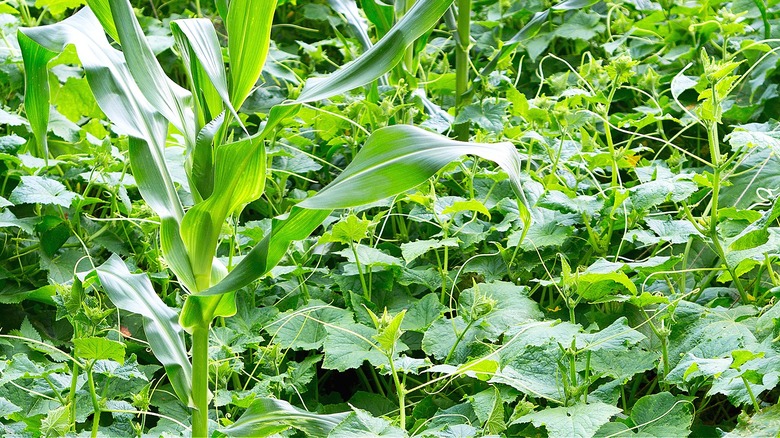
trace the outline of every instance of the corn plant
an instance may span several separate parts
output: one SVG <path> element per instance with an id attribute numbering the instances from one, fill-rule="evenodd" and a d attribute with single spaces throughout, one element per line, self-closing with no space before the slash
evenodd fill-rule
<path id="1" fill-rule="evenodd" d="M 460 142 L 407 125 L 392 126 L 374 131 L 351 163 L 329 186 L 294 207 L 286 217 L 274 220 L 271 232 L 230 272 L 215 256 L 223 223 L 263 194 L 267 169 L 265 142 L 271 138 L 282 120 L 295 114 L 302 103 L 324 99 L 370 83 L 403 61 L 407 47 L 437 22 L 453 0 L 419 1 L 379 42 L 354 61 L 325 78 L 307 84 L 298 99 L 274 107 L 260 131 L 249 134 L 237 112 L 258 82 L 268 51 L 272 19 L 276 4 L 274 0 L 231 0 L 224 19 L 227 31 L 229 71 L 225 67 L 217 34 L 211 22 L 205 19 L 177 19 L 170 24 L 189 79 L 187 89 L 169 79 L 156 59 L 127 0 L 89 0 L 89 6 L 61 22 L 47 26 L 20 30 L 19 37 L 26 73 L 25 108 L 41 154 L 46 157 L 49 107 L 48 62 L 71 45 L 75 48 L 97 102 L 119 132 L 127 135 L 130 163 L 142 197 L 160 218 L 160 243 L 164 259 L 186 293 L 185 305 L 178 314 L 159 300 L 146 274 L 132 274 L 116 254 L 95 271 L 115 306 L 143 316 L 145 333 L 156 357 L 162 363 L 178 397 L 192 409 L 192 436 L 208 436 L 208 336 L 213 319 L 235 314 L 235 292 L 268 272 L 281 260 L 291 242 L 305 238 L 330 215 L 331 211 L 366 204 L 401 193 L 427 180 L 446 164 L 468 153 L 496 162 L 508 174 L 521 197 L 519 156 L 511 143 L 483 144 Z M 257 434 L 267 422 L 293 418 L 316 434 L 333 427 L 341 417 L 310 415 L 280 401 L 261 400 L 234 425 L 243 433 Z M 185 211 L 163 155 L 173 127 L 180 134 L 186 151 L 186 172 L 195 204 Z M 187 353 L 185 332 L 191 336 L 191 360 Z"/>

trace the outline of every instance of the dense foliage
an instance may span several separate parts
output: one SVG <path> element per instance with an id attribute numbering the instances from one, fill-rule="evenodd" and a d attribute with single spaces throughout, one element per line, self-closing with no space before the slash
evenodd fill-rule
<path id="1" fill-rule="evenodd" d="M 207 433 L 211 436 L 445 437 L 776 436 L 780 431 L 780 265 L 780 91 L 780 5 L 773 0 L 695 1 L 565 1 L 397 0 L 394 5 L 377 0 L 240 0 L 209 2 L 96 0 L 8 0 L 0 5 L 0 237 L 0 436 L 175 436 Z"/>

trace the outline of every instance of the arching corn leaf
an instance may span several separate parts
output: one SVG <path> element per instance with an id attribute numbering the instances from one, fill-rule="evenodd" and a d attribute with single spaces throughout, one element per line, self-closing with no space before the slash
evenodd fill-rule
<path id="1" fill-rule="evenodd" d="M 193 147 L 197 133 L 191 93 L 168 78 L 155 56 L 145 36 L 128 0 L 111 0 L 109 3 L 128 68 L 143 95 L 149 103 L 183 134 L 189 151 Z"/>
<path id="2" fill-rule="evenodd" d="M 146 99 L 133 78 L 121 52 L 113 48 L 107 39 L 99 21 L 89 8 L 84 8 L 69 18 L 56 24 L 19 30 L 31 42 L 21 47 L 25 52 L 39 46 L 55 53 L 61 53 L 67 45 L 74 45 L 97 103 L 118 130 L 130 136 L 129 151 L 135 178 L 143 198 L 161 219 L 161 236 L 163 252 L 173 270 L 187 289 L 194 289 L 194 280 L 187 255 L 179 234 L 179 225 L 184 213 L 172 179 L 165 163 L 164 152 L 168 123 Z M 46 76 L 29 76 L 30 86 L 37 87 L 41 94 L 37 105 L 49 107 L 50 98 Z M 48 128 L 44 124 L 38 128 L 45 133 Z"/>
<path id="3" fill-rule="evenodd" d="M 424 182 L 449 163 L 465 155 L 475 155 L 495 162 L 508 174 L 517 195 L 521 215 L 525 221 L 530 221 L 521 185 L 520 172 L 521 166 L 519 154 L 511 143 L 486 144 L 461 142 L 408 125 L 397 125 L 375 131 L 347 168 L 331 183 L 314 196 L 303 201 L 294 208 L 286 219 L 274 221 L 271 231 L 222 281 L 201 294 L 212 295 L 234 291 L 266 273 L 280 261 L 292 241 L 305 238 L 324 221 L 333 209 L 348 208 L 373 202 L 404 192 Z"/>
<path id="4" fill-rule="evenodd" d="M 406 48 L 434 26 L 449 7 L 453 0 L 428 0 L 417 1 L 404 17 L 396 23 L 384 37 L 357 59 L 324 78 L 316 78 L 309 81 L 297 101 L 301 102 L 316 101 L 340 94 L 369 83 L 389 71 L 403 59 Z"/>
<path id="5" fill-rule="evenodd" d="M 96 269 L 98 277 L 114 305 L 123 310 L 142 315 L 144 323 L 144 330 L 150 346 L 156 358 L 162 363 L 178 397 L 186 404 L 190 404 L 191 392 L 191 376 L 192 372 L 185 345 L 184 332 L 177 322 L 177 313 L 166 305 L 156 294 L 148 277 L 143 274 L 131 274 L 121 259 L 113 254 L 105 263 Z"/>

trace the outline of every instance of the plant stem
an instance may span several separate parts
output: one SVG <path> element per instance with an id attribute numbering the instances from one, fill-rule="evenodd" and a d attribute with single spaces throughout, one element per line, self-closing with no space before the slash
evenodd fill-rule
<path id="1" fill-rule="evenodd" d="M 458 0 L 457 34 L 456 49 L 456 113 L 459 114 L 463 106 L 468 103 L 465 95 L 468 89 L 469 75 L 469 68 L 470 22 L 471 0 Z M 469 123 L 467 122 L 455 126 L 455 130 L 457 138 L 462 141 L 468 140 L 469 134 Z"/>
<path id="2" fill-rule="evenodd" d="M 71 426 L 73 431 L 75 432 L 75 428 L 76 408 L 76 391 L 78 382 L 78 378 L 79 368 L 78 364 L 74 360 L 72 371 L 72 375 L 69 394 L 68 401 L 70 409 L 69 416 L 69 422 Z"/>
<path id="3" fill-rule="evenodd" d="M 751 301 L 741 282 L 737 277 L 735 270 L 731 267 L 726 257 L 725 252 L 720 242 L 717 229 L 718 221 L 719 197 L 719 191 L 721 183 L 721 158 L 719 145 L 718 128 L 717 122 L 713 121 L 707 124 L 708 139 L 713 168 L 713 178 L 712 182 L 713 188 L 711 203 L 709 226 L 709 236 L 713 243 L 714 248 L 716 252 L 724 262 L 740 295 L 742 303 L 747 304 Z M 713 89 L 713 96 L 715 92 Z"/>
<path id="4" fill-rule="evenodd" d="M 359 275 L 359 277 L 363 291 L 363 295 L 366 300 L 371 301 L 371 292 L 365 280 L 364 273 L 361 264 L 359 260 L 358 253 L 356 249 L 356 246 L 354 242 L 350 242 L 350 247 L 355 258 L 355 262 Z"/>
<path id="5" fill-rule="evenodd" d="M 192 412 L 192 436 L 195 438 L 208 437 L 208 431 L 208 349 L 209 327 L 194 327 L 192 335 L 192 359 L 193 363 L 192 372 L 192 391 L 194 408 Z"/>
<path id="6" fill-rule="evenodd" d="M 93 406 L 93 418 L 91 434 L 91 438 L 96 438 L 98 432 L 100 416 L 101 411 L 100 406 L 95 389 L 94 379 L 92 372 L 92 365 L 94 365 L 94 361 L 87 367 L 87 371 L 88 385 L 90 394 Z"/>
<path id="7" fill-rule="evenodd" d="M 398 399 L 399 409 L 400 418 L 399 418 L 401 427 L 406 430 L 405 402 L 406 391 L 404 385 L 400 382 L 397 371 L 395 368 L 391 351 L 391 353 L 388 357 L 389 364 Z"/>

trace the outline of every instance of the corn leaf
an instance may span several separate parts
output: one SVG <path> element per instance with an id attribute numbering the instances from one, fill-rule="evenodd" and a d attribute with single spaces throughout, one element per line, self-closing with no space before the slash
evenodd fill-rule
<path id="1" fill-rule="evenodd" d="M 298 240 L 302 240 L 309 236 L 330 214 L 330 210 L 310 210 L 294 207 L 287 217 L 273 219 L 271 232 L 263 238 L 223 280 L 205 291 L 198 292 L 200 296 L 218 295 L 238 290 L 270 271 L 282 259 L 291 243 Z M 194 297 L 190 296 L 188 300 Z"/>
<path id="2" fill-rule="evenodd" d="M 115 41 L 120 42 L 119 36 L 110 10 L 109 0 L 87 0 L 87 4 L 101 24 L 107 34 Z"/>
<path id="3" fill-rule="evenodd" d="M 56 24 L 19 30 L 22 34 L 41 47 L 56 53 L 62 52 L 67 45 L 74 45 L 98 105 L 120 131 L 131 137 L 129 150 L 135 178 L 143 198 L 161 219 L 161 236 L 163 252 L 172 269 L 187 289 L 194 289 L 194 279 L 186 252 L 178 230 L 184 212 L 165 162 L 164 155 L 165 139 L 167 135 L 167 122 L 145 98 L 132 76 L 121 52 L 113 48 L 107 40 L 101 24 L 89 8 L 84 8 L 69 18 Z M 47 108 L 50 97 L 45 77 L 35 76 L 27 79 L 43 79 L 43 83 L 30 81 L 31 86 L 38 87 Z M 21 46 L 24 51 L 30 50 L 35 44 Z"/>
<path id="4" fill-rule="evenodd" d="M 271 232 L 218 284 L 198 294 L 213 295 L 234 291 L 266 273 L 280 261 L 291 242 L 305 238 L 321 224 L 333 209 L 347 208 L 370 203 L 404 192 L 427 180 L 443 167 L 464 155 L 475 155 L 495 162 L 508 174 L 518 198 L 518 205 L 523 219 L 527 222 L 530 216 L 522 189 L 520 176 L 521 166 L 519 154 L 511 143 L 485 144 L 461 142 L 408 125 L 397 125 L 375 131 L 347 168 L 332 182 L 314 196 L 301 202 L 285 219 L 274 221 Z"/>
<path id="5" fill-rule="evenodd" d="M 198 98 L 199 107 L 206 111 L 204 121 L 209 122 L 222 112 L 224 104 L 238 122 L 242 123 L 230 101 L 227 79 L 220 46 L 213 24 L 208 19 L 184 19 L 171 21 L 171 29 L 187 70 L 192 87 L 191 88 Z"/>
<path id="6" fill-rule="evenodd" d="M 389 71 L 403 59 L 406 48 L 435 25 L 451 4 L 453 0 L 427 0 L 417 2 L 399 22 L 395 24 L 383 38 L 358 58 L 328 76 L 311 80 L 307 83 L 298 100 L 300 102 L 316 101 L 340 94 L 369 83 Z"/>
<path id="7" fill-rule="evenodd" d="M 230 63 L 231 79 L 231 101 L 234 108 L 239 109 L 247 97 L 259 78 L 269 50 L 271 28 L 277 0 L 230 0 L 228 7 L 227 19 L 225 23 L 228 34 L 228 51 Z"/>
<path id="8" fill-rule="evenodd" d="M 252 403 L 235 423 L 234 423 L 220 431 L 229 436 L 242 437 L 270 436 L 293 427 L 302 431 L 308 436 L 319 437 L 328 436 L 331 430 L 344 420 L 349 413 L 319 414 L 313 413 L 297 408 L 285 401 L 269 398 L 259 398 Z"/>
<path id="9" fill-rule="evenodd" d="M 314 196 L 301 202 L 299 207 L 315 209 L 332 209 L 353 207 L 373 202 L 407 190 L 424 182 L 441 168 L 464 155 L 474 155 L 496 162 L 509 176 L 519 196 L 522 196 L 520 177 L 520 159 L 512 143 L 487 144 L 462 142 L 409 125 L 398 125 L 379 129 L 373 133 L 350 165 L 336 179 Z"/>
<path id="10" fill-rule="evenodd" d="M 182 222 L 181 234 L 191 260 L 198 290 L 207 288 L 210 284 L 212 262 L 223 224 L 227 217 L 239 207 L 258 198 L 262 194 L 265 182 L 266 166 L 265 148 L 261 146 L 259 137 L 253 137 L 218 146 L 216 150 L 214 191 L 209 198 L 197 204 L 187 211 Z"/>
<path id="11" fill-rule="evenodd" d="M 48 139 L 47 135 L 49 116 L 50 93 L 48 79 L 48 63 L 57 53 L 38 44 L 20 31 L 18 35 L 18 41 L 22 54 L 26 80 L 24 102 L 27 117 L 38 145 L 35 156 L 48 158 Z"/>
<path id="12" fill-rule="evenodd" d="M 185 347 L 184 332 L 177 322 L 177 315 L 175 311 L 164 304 L 156 294 L 148 277 L 143 274 L 131 274 L 121 259 L 113 254 L 105 263 L 96 269 L 98 277 L 114 305 L 123 310 L 142 315 L 145 334 L 155 356 L 163 365 L 177 395 L 185 403 L 190 404 L 191 390 L 191 367 Z"/>
<path id="13" fill-rule="evenodd" d="M 152 51 L 128 0 L 111 0 L 109 3 L 120 40 L 127 65 L 132 76 L 149 103 L 183 134 L 189 150 L 193 147 L 197 132 L 193 110 L 192 96 L 189 91 L 181 87 L 167 77 Z"/>

